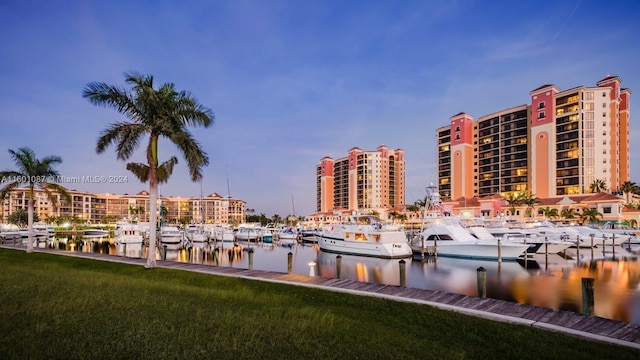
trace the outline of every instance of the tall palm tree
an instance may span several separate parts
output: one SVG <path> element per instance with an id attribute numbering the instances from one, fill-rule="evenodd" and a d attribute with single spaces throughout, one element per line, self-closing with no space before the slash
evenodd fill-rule
<path id="1" fill-rule="evenodd" d="M 607 186 L 605 180 L 600 179 L 596 179 L 591 183 L 589 188 L 590 192 L 594 193 L 598 193 L 607 190 Z"/>
<path id="2" fill-rule="evenodd" d="M 192 181 L 197 182 L 202 179 L 202 167 L 207 166 L 209 161 L 206 153 L 188 130 L 187 126 L 200 126 L 207 127 L 213 123 L 213 112 L 199 103 L 190 93 L 176 90 L 174 84 L 166 83 L 158 88 L 154 88 L 153 77 L 149 75 L 144 76 L 136 73 L 125 73 L 125 82 L 131 86 L 131 90 L 96 82 L 88 84 L 83 91 L 83 97 L 96 105 L 112 108 L 127 117 L 130 121 L 115 122 L 102 132 L 97 143 L 96 152 L 101 155 L 110 145 L 115 145 L 117 158 L 124 161 L 128 161 L 144 136 L 149 136 L 149 142 L 146 147 L 147 170 L 142 169 L 140 164 L 128 164 L 127 168 L 140 178 L 148 180 L 150 191 L 149 245 L 151 250 L 147 259 L 147 267 L 156 267 L 155 251 L 156 245 L 157 205 L 158 183 L 167 179 L 171 171 L 163 178 L 162 172 L 169 170 L 165 164 L 164 171 L 158 160 L 158 142 L 160 138 L 166 138 L 177 146 L 187 163 Z"/>
<path id="3" fill-rule="evenodd" d="M 55 165 L 62 163 L 62 158 L 58 156 L 48 156 L 41 159 L 37 158 L 33 150 L 27 147 L 22 147 L 16 151 L 9 149 L 9 153 L 18 169 L 14 171 L 7 170 L 0 172 L 0 177 L 6 185 L 0 188 L 0 202 L 4 202 L 5 198 L 15 189 L 21 185 L 26 184 L 29 190 L 28 195 L 28 236 L 27 253 L 33 252 L 33 232 L 34 210 L 35 206 L 34 201 L 34 189 L 42 189 L 48 198 L 54 209 L 57 205 L 57 193 L 66 201 L 71 203 L 71 197 L 64 187 L 54 181 L 61 175 L 54 169 Z"/>

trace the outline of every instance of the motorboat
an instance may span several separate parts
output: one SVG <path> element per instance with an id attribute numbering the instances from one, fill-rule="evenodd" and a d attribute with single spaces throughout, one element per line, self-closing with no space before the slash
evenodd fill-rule
<path id="1" fill-rule="evenodd" d="M 466 219 L 462 218 L 460 224 L 475 237 L 481 240 L 492 241 L 496 242 L 498 238 L 505 241 L 528 245 L 527 253 L 552 254 L 562 253 L 564 250 L 576 244 L 571 242 L 561 233 L 547 234 L 533 230 L 522 228 L 492 226 L 487 228 L 483 219 Z"/>
<path id="2" fill-rule="evenodd" d="M 499 238 L 484 239 L 480 239 L 474 236 L 462 226 L 456 218 L 442 217 L 432 219 L 423 231 L 416 237 L 411 240 L 410 244 L 412 251 L 416 254 L 428 254 L 432 253 L 441 256 L 484 259 L 515 260 L 524 254 L 530 246 L 529 244 L 522 244 Z"/>
<path id="3" fill-rule="evenodd" d="M 14 240 L 20 238 L 21 236 L 20 230 L 18 226 L 13 224 L 0 224 L 0 238 L 6 241 Z"/>
<path id="4" fill-rule="evenodd" d="M 179 227 L 175 226 L 162 226 L 160 230 L 160 240 L 163 247 L 166 245 L 168 250 L 177 250 L 182 248 L 184 239 L 184 233 Z"/>
<path id="5" fill-rule="evenodd" d="M 187 226 L 186 233 L 186 237 L 190 242 L 195 243 L 202 244 L 200 243 L 205 243 L 208 241 L 208 237 L 205 233 L 203 228 L 198 226 L 194 224 L 191 224 Z"/>
<path id="6" fill-rule="evenodd" d="M 320 228 L 303 228 L 298 231 L 298 233 L 301 241 L 305 243 L 317 243 L 319 239 L 318 238 L 324 230 Z"/>
<path id="7" fill-rule="evenodd" d="M 349 215 L 344 223 L 325 226 L 317 237 L 319 246 L 321 250 L 329 252 L 385 258 L 402 258 L 411 257 L 412 251 L 408 243 L 403 229 L 398 226 L 390 224 L 383 224 L 377 216 L 371 215 Z"/>
<path id="8" fill-rule="evenodd" d="M 249 224 L 239 225 L 237 232 L 235 234 L 235 239 L 239 241 L 246 241 L 250 242 L 252 241 L 256 242 L 261 235 L 260 230 L 257 226 L 247 225 Z"/>
<path id="9" fill-rule="evenodd" d="M 139 257 L 144 243 L 144 238 L 141 226 L 137 224 L 130 224 L 118 224 L 115 231 L 116 235 L 115 239 L 115 243 L 118 248 L 120 253 L 127 257 Z"/>
<path id="10" fill-rule="evenodd" d="M 32 224 L 33 234 L 34 237 L 49 237 L 49 230 L 46 224 L 36 222 Z M 29 236 L 29 229 L 27 228 L 22 228 L 18 230 L 21 237 L 25 238 Z"/>
<path id="11" fill-rule="evenodd" d="M 286 228 L 281 228 L 277 233 L 277 238 L 280 244 L 283 245 L 292 245 L 298 242 L 298 234 L 297 230 L 292 227 L 288 227 Z"/>
<path id="12" fill-rule="evenodd" d="M 264 227 L 259 229 L 260 239 L 261 239 L 263 243 L 269 244 L 273 243 L 274 237 L 274 228 L 270 228 Z"/>
<path id="13" fill-rule="evenodd" d="M 235 239 L 235 235 L 234 230 L 232 227 L 228 226 L 218 226 L 214 228 L 213 232 L 213 236 L 216 241 L 220 241 L 224 242 L 233 243 Z"/>
<path id="14" fill-rule="evenodd" d="M 90 229 L 84 230 L 83 235 L 86 237 L 102 237 L 107 236 L 109 235 L 109 231 L 101 228 L 98 228 L 94 229 Z"/>

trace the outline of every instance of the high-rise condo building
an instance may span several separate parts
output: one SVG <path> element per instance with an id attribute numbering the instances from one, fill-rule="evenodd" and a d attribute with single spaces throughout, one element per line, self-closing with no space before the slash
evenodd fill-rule
<path id="1" fill-rule="evenodd" d="M 400 149 L 390 150 L 386 145 L 381 145 L 374 151 L 364 151 L 356 147 L 350 149 L 346 157 L 335 160 L 330 157 L 324 157 L 316 167 L 317 191 L 317 212 L 326 212 L 334 210 L 369 210 L 399 208 L 405 206 L 405 164 L 404 151 Z"/>
<path id="2" fill-rule="evenodd" d="M 436 130 L 438 162 L 438 187 L 441 195 L 450 199 L 480 197 L 489 195 L 528 192 L 542 198 L 588 193 L 591 184 L 601 179 L 608 189 L 617 190 L 629 177 L 629 101 L 631 90 L 620 87 L 621 79 L 616 76 L 607 76 L 592 87 L 581 86 L 562 91 L 554 85 L 544 85 L 530 91 L 531 105 L 520 105 L 481 117 L 476 122 L 471 115 L 460 113 L 450 118 L 450 124 Z"/>

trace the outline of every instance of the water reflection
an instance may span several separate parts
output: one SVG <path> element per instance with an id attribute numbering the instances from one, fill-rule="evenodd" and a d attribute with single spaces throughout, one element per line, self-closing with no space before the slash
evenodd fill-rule
<path id="1" fill-rule="evenodd" d="M 569 259 L 556 255 L 536 255 L 525 262 L 503 262 L 439 257 L 435 259 L 404 259 L 405 272 L 401 270 L 400 260 L 394 259 L 382 259 L 349 255 L 339 255 L 320 251 L 317 245 L 301 244 L 286 247 L 275 244 L 244 244 L 239 247 L 227 242 L 215 245 L 202 244 L 191 249 L 156 251 L 156 258 L 184 262 L 286 273 L 291 268 L 292 273 L 333 278 L 337 277 L 365 282 L 394 285 L 404 284 L 409 287 L 444 291 L 473 296 L 477 296 L 477 269 L 482 266 L 486 271 L 487 297 L 556 309 L 582 312 L 582 297 L 581 278 L 586 277 L 594 278 L 595 315 L 607 318 L 640 324 L 640 260 L 628 256 L 604 260 L 601 253 L 581 250 L 579 254 L 569 253 Z M 66 251 L 90 252 L 132 257 L 146 257 L 149 249 L 139 245 L 117 246 L 113 238 L 91 238 L 66 236 L 61 237 L 38 239 L 37 247 L 48 247 Z"/>

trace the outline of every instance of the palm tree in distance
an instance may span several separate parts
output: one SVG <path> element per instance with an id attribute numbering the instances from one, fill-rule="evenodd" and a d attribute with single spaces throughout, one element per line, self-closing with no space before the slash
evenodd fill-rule
<path id="1" fill-rule="evenodd" d="M 560 216 L 565 219 L 575 219 L 575 209 L 571 208 L 565 208 L 567 209 L 562 209 L 560 213 Z"/>
<path id="2" fill-rule="evenodd" d="M 96 146 L 96 153 L 101 154 L 111 145 L 115 145 L 117 158 L 124 161 L 128 161 L 144 136 L 149 136 L 149 142 L 146 147 L 147 169 L 143 170 L 139 164 L 128 164 L 127 168 L 143 181 L 148 180 L 150 192 L 149 243 L 150 249 L 146 267 L 156 267 L 156 239 L 158 182 L 167 180 L 171 172 L 168 164 L 158 165 L 158 140 L 165 137 L 176 145 L 186 160 L 192 181 L 197 182 L 202 179 L 202 167 L 207 166 L 209 161 L 206 153 L 188 130 L 187 126 L 200 126 L 207 127 L 213 123 L 213 112 L 200 104 L 190 93 L 176 90 L 174 84 L 166 83 L 155 90 L 152 76 L 133 73 L 125 73 L 125 82 L 131 86 L 131 90 L 96 82 L 88 84 L 83 91 L 83 97 L 88 99 L 92 104 L 112 108 L 127 117 L 131 122 L 120 121 L 113 123 L 101 133 Z M 166 178 L 161 174 L 165 171 Z"/>
<path id="3" fill-rule="evenodd" d="M 35 207 L 34 200 L 34 190 L 37 188 L 43 190 L 53 207 L 55 208 L 57 204 L 57 200 L 56 193 L 60 195 L 66 202 L 71 203 L 71 197 L 64 187 L 55 182 L 59 175 L 53 166 L 62 163 L 62 159 L 58 156 L 48 156 L 41 159 L 37 159 L 35 154 L 29 147 L 22 147 L 16 151 L 9 149 L 10 156 L 13 160 L 18 169 L 17 171 L 0 171 L 0 177 L 6 184 L 0 190 L 0 203 L 4 202 L 5 198 L 15 189 L 21 185 L 26 184 L 28 188 L 28 234 L 27 253 L 33 252 L 33 231 L 34 211 Z"/>
<path id="4" fill-rule="evenodd" d="M 637 191 L 638 187 L 638 186 L 635 182 L 629 181 L 625 181 L 621 186 L 621 191 L 625 194 L 626 202 L 628 205 L 630 202 L 630 193 Z"/>
<path id="5" fill-rule="evenodd" d="M 516 210 L 516 206 L 518 206 L 522 204 L 521 194 L 513 193 L 509 193 L 508 197 L 504 200 L 509 204 L 511 215 L 512 218 L 515 214 Z"/>
<path id="6" fill-rule="evenodd" d="M 607 190 L 607 186 L 605 180 L 600 179 L 596 179 L 590 184 L 589 189 L 592 193 L 597 193 L 602 192 Z"/>
<path id="7" fill-rule="evenodd" d="M 521 204 L 526 206 L 526 214 L 529 218 L 533 217 L 533 210 L 535 209 L 535 205 L 539 204 L 541 203 L 541 199 L 540 199 L 533 194 L 524 194 L 524 193 L 519 196 L 520 202 Z"/>
<path id="8" fill-rule="evenodd" d="M 591 208 L 583 207 L 583 210 L 580 218 L 585 226 L 588 223 L 593 223 L 598 221 L 598 219 L 602 217 L 602 214 L 595 208 Z"/>
<path id="9" fill-rule="evenodd" d="M 543 209 L 543 213 L 545 217 L 545 218 L 552 219 L 556 218 L 559 216 L 558 213 L 558 209 L 554 208 L 551 208 L 547 206 Z"/>

